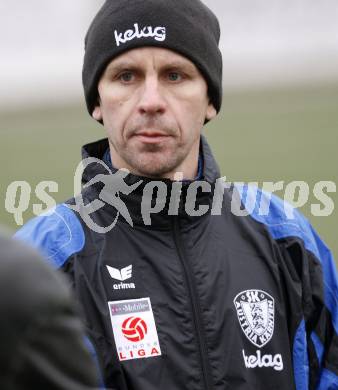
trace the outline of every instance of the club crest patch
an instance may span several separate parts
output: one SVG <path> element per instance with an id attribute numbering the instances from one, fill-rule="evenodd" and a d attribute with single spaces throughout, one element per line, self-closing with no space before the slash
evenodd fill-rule
<path id="1" fill-rule="evenodd" d="M 252 290 L 247 290 L 240 293 L 235 297 L 234 302 L 239 322 L 242 329 L 247 338 L 257 347 L 260 348 L 269 342 L 273 335 L 274 329 L 274 314 L 275 310 L 274 297 L 263 291 L 254 289 Z"/>

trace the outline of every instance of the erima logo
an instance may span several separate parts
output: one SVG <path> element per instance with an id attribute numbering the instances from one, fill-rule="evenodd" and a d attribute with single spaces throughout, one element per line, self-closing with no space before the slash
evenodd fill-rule
<path id="1" fill-rule="evenodd" d="M 123 283 L 123 281 L 127 280 L 131 278 L 132 278 L 132 265 L 130 265 L 120 270 L 111 266 L 107 265 L 107 269 L 111 277 L 112 278 L 116 280 L 120 281 L 120 283 L 114 284 L 113 287 L 115 290 L 126 289 L 135 289 L 135 284 L 133 283 Z"/>
<path id="2" fill-rule="evenodd" d="M 122 33 L 118 33 L 117 29 L 114 32 L 116 42 L 117 46 L 118 46 L 134 39 L 138 39 L 142 38 L 151 37 L 158 41 L 164 41 L 166 38 L 166 27 L 157 26 L 159 27 L 146 26 L 142 28 L 139 27 L 138 22 L 133 24 L 134 29 L 129 29 Z"/>
<path id="3" fill-rule="evenodd" d="M 115 268 L 108 265 L 107 264 L 107 268 L 109 273 L 112 278 L 120 281 L 124 281 L 131 278 L 132 276 L 132 265 L 130 265 L 120 270 Z"/>

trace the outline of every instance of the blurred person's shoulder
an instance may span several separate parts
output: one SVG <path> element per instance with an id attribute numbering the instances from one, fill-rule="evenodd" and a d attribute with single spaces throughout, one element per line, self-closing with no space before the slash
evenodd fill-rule
<path id="1" fill-rule="evenodd" d="M 20 312 L 15 313 L 15 320 L 22 320 L 31 316 L 35 310 L 44 309 L 44 305 L 53 301 L 53 303 L 61 303 L 70 299 L 70 293 L 63 276 L 55 272 L 37 251 L 24 243 L 10 238 L 0 234 L 0 246 L 1 250 L 0 259 L 0 313 L 6 314 L 7 320 L 20 305 Z"/>
<path id="2" fill-rule="evenodd" d="M 97 383 L 97 372 L 89 351 L 84 342 L 84 333 L 75 302 L 72 297 L 66 278 L 59 272 L 52 269 L 38 252 L 20 241 L 9 238 L 0 234 L 0 312 L 1 324 L 0 343 L 1 347 L 0 356 L 1 373 L 0 378 L 0 388 L 11 388 L 16 389 L 36 388 L 41 384 L 46 388 L 52 389 L 56 388 L 68 389 L 72 382 L 76 389 L 94 389 Z M 76 359 L 81 359 L 84 372 L 76 367 Z"/>

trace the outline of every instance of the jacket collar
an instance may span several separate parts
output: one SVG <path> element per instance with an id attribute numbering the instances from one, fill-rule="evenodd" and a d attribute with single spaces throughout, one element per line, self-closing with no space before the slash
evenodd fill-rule
<path id="1" fill-rule="evenodd" d="M 147 185 L 152 185 L 155 180 L 145 177 L 135 175 L 130 173 L 124 177 L 124 181 L 128 186 L 132 186 L 139 182 L 141 183 L 130 193 L 126 195 L 120 192 L 119 197 L 126 206 L 134 224 L 139 225 L 143 225 L 147 224 L 142 216 L 141 203 L 145 193 L 144 191 Z M 197 208 L 202 205 L 209 205 L 209 209 L 212 202 L 215 181 L 219 178 L 220 175 L 218 166 L 213 156 L 210 148 L 204 136 L 201 136 L 200 151 L 203 161 L 202 176 L 198 181 L 204 181 L 210 184 L 211 192 L 203 192 L 199 189 L 197 193 L 195 207 Z M 83 146 L 82 151 L 82 155 L 83 159 L 92 158 L 97 158 L 100 162 L 94 163 L 90 163 L 84 170 L 82 178 L 82 185 L 86 184 L 98 175 L 105 175 L 110 174 L 102 160 L 105 153 L 109 145 L 107 139 L 103 139 Z M 157 213 L 151 214 L 151 227 L 164 228 L 169 226 L 172 218 L 169 214 L 170 201 L 177 185 L 178 184 L 168 179 L 156 179 L 156 183 L 160 181 L 162 188 L 166 188 L 164 199 L 156 199 L 163 205 L 163 209 Z M 182 181 L 181 186 L 180 202 L 177 210 L 177 214 L 182 221 L 191 223 L 197 221 L 199 217 L 195 217 L 191 216 L 186 212 L 185 203 L 189 186 L 193 181 Z M 103 187 L 102 182 L 98 182 L 86 189 L 87 197 L 98 200 Z M 116 215 L 112 206 L 107 205 L 105 213 L 110 213 Z M 114 168 L 110 168 L 113 175 L 118 171 Z M 111 196 L 116 196 L 112 192 Z"/>

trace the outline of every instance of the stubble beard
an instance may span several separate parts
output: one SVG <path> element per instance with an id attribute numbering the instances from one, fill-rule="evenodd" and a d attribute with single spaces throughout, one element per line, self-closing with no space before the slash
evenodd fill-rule
<path id="1" fill-rule="evenodd" d="M 160 117 L 146 117 L 142 118 L 137 118 L 137 121 L 128 123 L 123 135 L 122 139 L 110 139 L 110 143 L 119 157 L 127 166 L 118 168 L 126 168 L 132 173 L 141 176 L 152 178 L 162 178 L 171 176 L 183 162 L 189 152 L 189 146 L 184 143 L 181 138 L 181 132 L 176 123 L 172 122 Z M 145 129 L 150 130 L 158 130 L 169 137 L 160 143 L 140 143 L 134 136 Z"/>
<path id="2" fill-rule="evenodd" d="M 135 147 L 129 147 L 126 145 L 122 146 L 122 145 L 116 147 L 115 150 L 126 164 L 128 169 L 134 174 L 150 178 L 162 178 L 170 176 L 175 173 L 186 157 L 187 153 L 181 146 L 174 142 L 173 144 L 166 147 L 165 145 L 151 144 L 143 145 L 139 148 Z"/>

